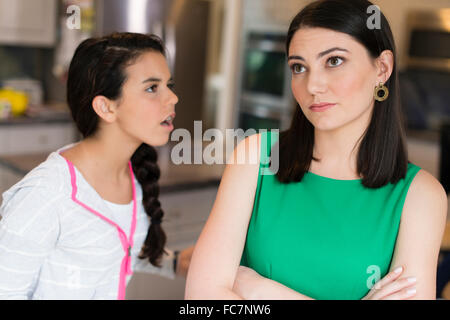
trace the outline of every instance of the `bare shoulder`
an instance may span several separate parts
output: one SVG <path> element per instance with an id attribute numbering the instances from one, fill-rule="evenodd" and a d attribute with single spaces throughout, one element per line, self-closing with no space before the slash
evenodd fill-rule
<path id="1" fill-rule="evenodd" d="M 427 170 L 421 169 L 416 175 L 413 180 L 410 187 L 410 193 L 415 196 L 413 198 L 418 198 L 424 201 L 435 201 L 443 203 L 443 202 L 447 203 L 447 195 L 441 183 L 431 174 Z"/>
<path id="2" fill-rule="evenodd" d="M 431 174 L 422 168 L 414 178 L 410 186 L 405 202 L 405 209 L 409 212 L 414 212 L 421 213 L 416 217 L 419 219 L 436 219 L 436 222 L 440 221 L 445 224 L 448 201 L 446 192 L 440 182 Z M 421 214 L 426 213 L 428 214 Z"/>
<path id="3" fill-rule="evenodd" d="M 250 182 L 250 184 L 255 184 L 258 175 L 260 154 L 260 148 L 261 134 L 254 134 L 242 140 L 236 147 L 228 158 L 226 167 L 221 181 L 225 183 L 231 180 L 241 185 L 245 181 Z"/>
<path id="4" fill-rule="evenodd" d="M 261 139 L 261 134 L 259 133 L 247 137 L 241 141 L 233 151 L 232 155 L 228 160 L 228 164 L 239 164 L 252 165 L 259 164 L 260 147 Z"/>

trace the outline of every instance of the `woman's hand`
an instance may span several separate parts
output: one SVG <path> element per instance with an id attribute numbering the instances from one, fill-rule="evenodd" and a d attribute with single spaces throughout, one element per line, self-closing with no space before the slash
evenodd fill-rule
<path id="1" fill-rule="evenodd" d="M 384 278 L 377 282 L 366 296 L 361 300 L 406 300 L 412 297 L 416 294 L 416 289 L 414 286 L 416 282 L 416 279 L 412 277 L 408 278 L 400 278 L 404 268 L 400 267 L 387 274 Z"/>
<path id="2" fill-rule="evenodd" d="M 241 297 L 246 300 L 253 300 L 257 299 L 257 294 L 265 278 L 260 275 L 252 269 L 244 266 L 239 266 L 236 276 L 233 288 L 233 292 Z"/>

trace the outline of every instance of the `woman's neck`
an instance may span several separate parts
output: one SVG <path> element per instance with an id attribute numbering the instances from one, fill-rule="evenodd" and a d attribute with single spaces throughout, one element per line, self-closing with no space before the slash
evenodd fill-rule
<path id="1" fill-rule="evenodd" d="M 130 140 L 113 133 L 99 134 L 85 139 L 72 148 L 62 153 L 62 155 L 72 161 L 75 165 L 82 173 L 99 180 L 108 181 L 112 184 L 119 184 L 125 179 L 129 179 L 129 162 L 135 150 L 139 147 L 139 143 L 130 141 Z"/>
<path id="2" fill-rule="evenodd" d="M 132 199 L 132 184 L 129 166 L 129 162 L 135 150 L 139 147 L 139 143 L 131 141 L 119 135 L 115 135 L 113 131 L 107 134 L 90 137 L 83 140 L 72 148 L 61 153 L 62 156 L 71 161 L 80 172 L 86 180 L 97 192 L 102 198 L 111 202 L 119 204 L 128 204 Z"/>
<path id="3" fill-rule="evenodd" d="M 313 160 L 311 163 L 310 171 L 320 173 L 328 176 L 339 177 L 346 179 L 355 179 L 360 178 L 357 172 L 357 158 L 361 141 L 365 131 L 369 124 L 371 118 L 362 117 L 335 130 L 321 130 L 315 129 L 314 134 L 314 145 L 313 156 L 321 161 L 317 162 Z"/>

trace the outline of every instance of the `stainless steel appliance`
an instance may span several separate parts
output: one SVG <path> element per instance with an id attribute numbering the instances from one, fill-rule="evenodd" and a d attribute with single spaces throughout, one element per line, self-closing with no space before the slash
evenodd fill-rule
<path id="1" fill-rule="evenodd" d="M 179 102 L 176 107 L 177 116 L 174 123 L 176 128 L 184 128 L 189 130 L 193 136 L 194 120 L 201 120 L 204 113 L 206 66 L 207 60 L 208 28 L 211 0 L 98 0 L 96 6 L 96 35 L 105 35 L 117 31 L 125 32 L 154 33 L 161 37 L 165 42 L 169 55 L 168 59 L 176 85 L 175 90 L 179 98 Z"/>
<path id="2" fill-rule="evenodd" d="M 250 128 L 255 129 L 286 129 L 289 123 L 293 105 L 293 100 L 290 87 L 290 71 L 288 67 L 285 51 L 285 33 L 275 33 L 256 31 L 249 31 L 247 35 L 242 56 L 242 69 L 240 77 L 240 88 L 238 94 L 238 102 L 239 100 L 238 112 L 239 116 L 238 123 L 239 128 L 246 130 Z"/>

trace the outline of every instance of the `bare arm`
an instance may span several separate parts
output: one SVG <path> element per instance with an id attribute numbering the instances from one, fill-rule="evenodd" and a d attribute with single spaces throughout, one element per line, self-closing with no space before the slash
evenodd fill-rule
<path id="1" fill-rule="evenodd" d="M 263 277 L 251 268 L 240 266 L 236 278 L 233 289 L 233 291 L 242 297 L 248 300 L 313 300 L 313 299 L 295 291 L 273 280 Z"/>
<path id="2" fill-rule="evenodd" d="M 445 227 L 447 212 L 447 196 L 441 184 L 430 174 L 424 170 L 420 170 L 412 182 L 406 198 L 402 214 L 399 232 L 394 253 L 391 270 L 396 266 L 400 265 L 405 266 L 404 276 L 409 277 L 415 277 L 417 280 L 416 286 L 417 292 L 413 299 L 436 299 L 436 274 L 439 251 Z"/>
<path id="3" fill-rule="evenodd" d="M 196 244 L 192 257 L 187 277 L 185 299 L 243 299 L 239 295 L 233 292 L 233 287 L 245 243 L 248 226 L 252 210 L 257 183 L 259 164 L 259 145 L 260 135 L 254 135 L 247 138 L 238 145 L 231 156 L 235 160 L 239 153 L 245 153 L 246 144 L 250 146 L 248 154 L 254 152 L 258 154 L 257 163 L 233 164 L 227 164 L 218 191 L 212 210 Z"/>

